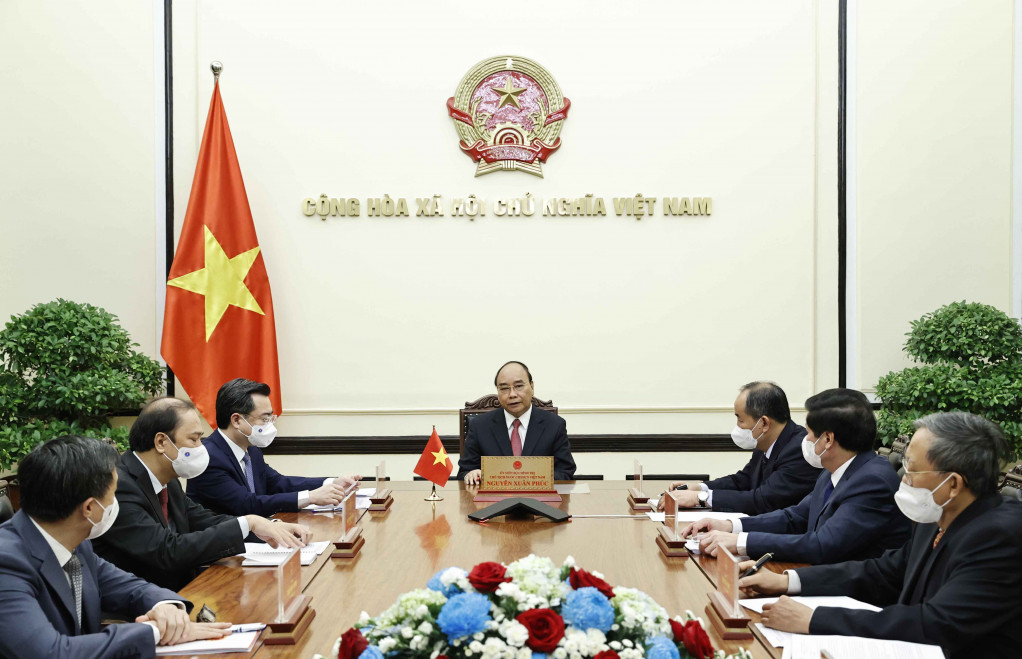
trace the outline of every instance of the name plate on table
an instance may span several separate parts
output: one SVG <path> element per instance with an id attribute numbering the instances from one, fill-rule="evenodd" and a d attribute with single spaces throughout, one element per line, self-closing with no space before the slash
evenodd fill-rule
<path id="1" fill-rule="evenodd" d="M 334 542 L 334 550 L 331 555 L 332 558 L 354 558 L 365 543 L 365 539 L 361 535 L 361 528 L 357 526 L 358 514 L 356 503 L 356 495 L 359 483 L 355 483 L 347 491 L 341 504 L 343 525 L 342 533 L 340 539 Z"/>
<path id="2" fill-rule="evenodd" d="M 633 511 L 649 511 L 653 509 L 652 505 L 649 501 L 649 497 L 644 493 L 642 479 L 643 481 L 643 468 L 637 459 L 633 462 L 634 470 L 634 474 L 633 487 L 629 488 L 628 500 L 630 507 Z"/>
<path id="3" fill-rule="evenodd" d="M 311 597 L 302 594 L 301 579 L 301 552 L 295 549 L 276 570 L 277 584 L 278 613 L 275 619 L 268 624 L 270 632 L 263 641 L 268 645 L 292 645 L 306 631 L 315 615 L 315 611 L 310 607 Z"/>
<path id="4" fill-rule="evenodd" d="M 394 501 L 392 494 L 390 489 L 386 488 L 387 479 L 385 474 L 386 468 L 385 461 L 381 461 L 376 468 L 376 476 L 375 493 L 370 499 L 370 505 L 368 509 L 371 512 L 387 512 Z"/>
<path id="5" fill-rule="evenodd" d="M 474 502 L 495 502 L 510 497 L 526 497 L 549 502 L 560 502 L 561 498 L 554 489 L 553 469 L 554 461 L 553 456 L 481 456 L 481 469 L 482 473 L 479 493 L 474 498 Z"/>
<path id="6" fill-rule="evenodd" d="M 670 557 L 686 558 L 690 555 L 686 547 L 686 541 L 681 535 L 678 514 L 678 497 L 681 492 L 670 490 L 664 494 L 665 508 L 665 517 L 663 525 L 659 527 L 656 542 L 663 555 Z"/>
<path id="7" fill-rule="evenodd" d="M 717 547 L 717 589 L 709 594 L 710 604 L 706 606 L 706 613 L 722 638 L 726 640 L 746 640 L 754 637 L 749 627 L 750 618 L 742 609 L 739 603 L 738 583 L 739 575 L 739 562 L 725 547 Z"/>

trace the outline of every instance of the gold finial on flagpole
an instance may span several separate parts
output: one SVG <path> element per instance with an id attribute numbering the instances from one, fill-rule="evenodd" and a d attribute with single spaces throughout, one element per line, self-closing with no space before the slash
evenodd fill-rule
<path id="1" fill-rule="evenodd" d="M 210 68 L 214 76 L 215 81 L 218 81 L 220 75 L 222 71 L 223 67 L 222 63 L 219 61 L 214 61 L 210 63 Z"/>

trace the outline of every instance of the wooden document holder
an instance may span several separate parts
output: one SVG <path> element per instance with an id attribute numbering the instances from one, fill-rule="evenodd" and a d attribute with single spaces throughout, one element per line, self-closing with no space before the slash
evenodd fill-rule
<path id="1" fill-rule="evenodd" d="M 381 461 L 377 467 L 376 482 L 376 492 L 370 499 L 369 511 L 374 513 L 387 512 L 394 501 L 391 490 L 384 487 L 386 482 L 385 471 L 385 461 Z"/>
<path id="2" fill-rule="evenodd" d="M 662 554 L 672 558 L 689 558 L 689 553 L 685 546 L 686 542 L 679 532 L 677 518 L 678 505 L 675 491 L 668 491 L 665 495 L 665 519 L 663 525 L 659 527 L 656 542 Z"/>
<path id="3" fill-rule="evenodd" d="M 738 561 L 726 548 L 718 547 L 717 562 L 717 590 L 708 594 L 710 602 L 704 609 L 711 623 L 723 640 L 748 640 L 754 638 L 749 625 L 751 620 L 738 603 Z"/>
<path id="4" fill-rule="evenodd" d="M 297 641 L 308 628 L 317 613 L 310 607 L 311 597 L 303 594 L 294 607 L 294 612 L 284 621 L 268 623 L 269 631 L 262 640 L 265 645 L 294 645 Z"/>
<path id="5" fill-rule="evenodd" d="M 637 459 L 634 463 L 634 486 L 630 488 L 627 500 L 632 511 L 651 511 L 653 508 L 649 501 L 649 497 L 644 494 L 642 482 L 642 468 Z"/>
<path id="6" fill-rule="evenodd" d="M 330 558 L 353 558 L 358 554 L 365 542 L 361 534 L 361 528 L 356 525 L 357 519 L 355 488 L 345 498 L 343 504 L 343 513 L 344 529 L 339 540 L 333 542 L 334 548 Z M 357 484 L 353 487 L 358 489 Z"/>

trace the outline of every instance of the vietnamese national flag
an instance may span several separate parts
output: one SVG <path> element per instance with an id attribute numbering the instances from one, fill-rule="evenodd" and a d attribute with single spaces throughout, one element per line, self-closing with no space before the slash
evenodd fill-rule
<path id="1" fill-rule="evenodd" d="M 215 428 L 215 396 L 222 383 L 240 377 L 267 383 L 272 388 L 271 401 L 276 412 L 281 413 L 278 362 L 273 309 L 269 282 L 217 81 L 214 88 L 182 230 L 168 279 L 161 353 L 204 418 Z"/>
<path id="2" fill-rule="evenodd" d="M 449 458 L 434 426 L 433 432 L 423 452 L 414 469 L 414 473 L 442 487 L 445 486 L 453 470 L 453 463 Z"/>

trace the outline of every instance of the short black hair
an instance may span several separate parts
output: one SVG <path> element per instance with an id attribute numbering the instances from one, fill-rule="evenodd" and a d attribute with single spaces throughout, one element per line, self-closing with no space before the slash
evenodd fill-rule
<path id="1" fill-rule="evenodd" d="M 508 361 L 500 367 L 495 375 L 494 380 L 494 386 L 497 386 L 497 382 L 500 372 L 507 366 L 513 364 L 517 364 L 522 367 L 525 371 L 528 377 L 530 385 L 533 381 L 530 370 L 525 364 L 519 361 Z"/>
<path id="2" fill-rule="evenodd" d="M 130 429 L 129 434 L 129 445 L 132 451 L 143 452 L 153 449 L 155 445 L 155 438 L 158 433 L 164 433 L 170 437 L 179 424 L 181 419 L 185 412 L 196 409 L 192 402 L 172 397 L 162 397 L 154 400 L 144 407 Z"/>
<path id="3" fill-rule="evenodd" d="M 993 494 L 996 490 L 1002 464 L 1009 460 L 1009 449 L 1001 429 L 997 424 L 977 415 L 964 412 L 945 412 L 927 415 L 914 422 L 916 428 L 925 428 L 935 436 L 928 449 L 926 456 L 937 471 L 958 473 L 964 479 L 967 487 L 977 496 Z"/>
<path id="4" fill-rule="evenodd" d="M 252 394 L 259 394 L 269 397 L 272 389 L 267 384 L 241 378 L 237 378 L 222 385 L 218 392 L 216 400 L 216 421 L 218 428 L 229 428 L 231 416 L 235 413 L 246 415 L 250 413 L 256 408 L 252 398 Z"/>
<path id="5" fill-rule="evenodd" d="M 763 381 L 754 381 L 743 386 L 740 391 L 748 393 L 745 402 L 746 415 L 756 419 L 765 416 L 778 421 L 787 423 L 791 417 L 789 404 L 784 391 L 776 383 Z"/>
<path id="6" fill-rule="evenodd" d="M 832 432 L 838 444 L 847 450 L 859 453 L 872 449 L 876 438 L 877 428 L 876 418 L 869 400 L 861 391 L 844 388 L 836 388 L 823 391 L 807 399 L 805 404 L 807 411 L 806 424 L 817 438 L 824 432 Z"/>
<path id="7" fill-rule="evenodd" d="M 21 491 L 21 506 L 27 515 L 41 522 L 56 522 L 68 518 L 80 504 L 92 497 L 101 498 L 109 490 L 119 457 L 116 449 L 100 440 L 73 435 L 52 439 L 38 446 L 20 461 L 18 475 Z"/>

